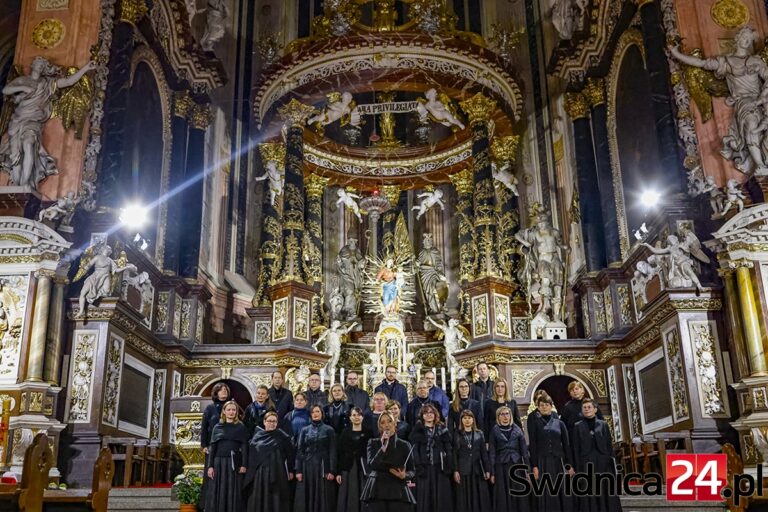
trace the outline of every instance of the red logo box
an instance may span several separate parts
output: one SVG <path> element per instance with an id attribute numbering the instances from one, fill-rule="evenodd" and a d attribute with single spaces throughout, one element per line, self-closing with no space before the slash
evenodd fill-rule
<path id="1" fill-rule="evenodd" d="M 727 458 L 725 454 L 668 454 L 666 460 L 666 492 L 668 501 L 722 501 L 721 490 L 726 486 L 727 472 Z"/>

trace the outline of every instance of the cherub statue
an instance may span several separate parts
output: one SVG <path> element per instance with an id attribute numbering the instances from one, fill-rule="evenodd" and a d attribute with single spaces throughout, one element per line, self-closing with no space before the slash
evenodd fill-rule
<path id="1" fill-rule="evenodd" d="M 459 319 L 450 318 L 447 323 L 443 322 L 437 322 L 429 316 L 427 320 L 439 330 L 442 332 L 444 349 L 446 353 L 446 357 L 451 368 L 455 368 L 460 369 L 461 367 L 456 360 L 453 354 L 457 351 L 467 347 L 469 344 L 469 332 L 460 323 Z"/>
<path id="2" fill-rule="evenodd" d="M 61 225 L 65 226 L 69 225 L 74 214 L 76 206 L 80 201 L 79 197 L 76 199 L 74 192 L 70 192 L 63 196 L 57 199 L 55 203 L 39 212 L 38 217 L 38 222 L 46 221 L 55 222 L 61 219 Z"/>
<path id="3" fill-rule="evenodd" d="M 442 200 L 443 194 L 442 190 L 437 189 L 432 192 L 426 192 L 418 195 L 417 198 L 421 199 L 419 206 L 415 206 L 411 209 L 418 211 L 416 218 L 418 220 L 431 208 L 436 205 L 440 206 L 443 211 L 445 209 L 445 205 Z"/>
<path id="4" fill-rule="evenodd" d="M 93 246 L 86 250 L 81 258 L 80 267 L 73 281 L 77 281 L 83 278 L 93 268 L 93 272 L 85 280 L 79 298 L 80 314 L 84 314 L 86 302 L 91 305 L 96 301 L 109 295 L 112 290 L 112 281 L 113 277 L 127 270 L 137 271 L 136 266 L 127 262 L 121 266 L 111 258 L 112 248 L 106 243 L 97 248 Z M 92 254 L 96 248 L 98 254 Z"/>
<path id="5" fill-rule="evenodd" d="M 654 255 L 668 255 L 665 279 L 668 288 L 682 288 L 694 286 L 698 291 L 702 291 L 702 285 L 694 269 L 693 257 L 704 263 L 709 263 L 711 259 L 702 251 L 700 242 L 692 231 L 683 228 L 680 234 L 684 237 L 682 241 L 675 235 L 668 235 L 667 240 L 667 247 L 663 248 L 654 247 L 646 243 L 642 244 L 651 250 Z"/>
<path id="6" fill-rule="evenodd" d="M 278 196 L 282 195 L 283 191 L 284 173 L 282 169 L 278 169 L 278 165 L 276 161 L 270 160 L 265 163 L 265 173 L 261 176 L 255 178 L 255 181 L 269 180 L 270 200 L 272 206 L 274 207 Z"/>
<path id="7" fill-rule="evenodd" d="M 466 127 L 457 117 L 452 105 L 450 98 L 445 94 L 439 94 L 433 87 L 425 92 L 426 99 L 422 98 L 418 99 L 417 113 L 418 113 L 420 122 L 425 125 L 429 119 L 448 127 L 457 128 L 462 130 Z"/>
<path id="8" fill-rule="evenodd" d="M 326 366 L 326 375 L 329 376 L 335 375 L 336 367 L 338 363 L 343 339 L 357 324 L 357 321 L 344 328 L 339 320 L 333 320 L 329 328 L 324 328 L 323 326 L 319 326 L 320 329 L 324 329 L 313 346 L 316 349 L 321 342 L 325 341 L 324 354 L 332 356 Z"/>
<path id="9" fill-rule="evenodd" d="M 510 170 L 511 166 L 511 162 L 505 162 L 500 168 L 496 163 L 492 163 L 492 174 L 494 179 L 504 185 L 515 196 L 519 196 L 519 192 L 517 188 L 518 180 Z"/>
<path id="10" fill-rule="evenodd" d="M 360 208 L 355 199 L 359 199 L 361 197 L 359 195 L 349 192 L 343 189 L 340 189 L 336 192 L 339 198 L 336 203 L 336 207 L 343 204 L 347 209 L 351 209 L 360 222 L 362 222 Z"/>
<path id="11" fill-rule="evenodd" d="M 732 178 L 728 180 L 724 190 L 725 200 L 724 204 L 720 213 L 720 217 L 724 217 L 734 204 L 738 206 L 738 212 L 742 211 L 744 207 L 744 199 L 747 199 L 740 188 L 737 180 Z"/>
<path id="12" fill-rule="evenodd" d="M 351 93 L 347 92 L 341 93 L 336 92 L 328 95 L 328 103 L 322 112 L 315 116 L 309 119 L 308 124 L 313 125 L 325 126 L 339 120 L 341 121 L 341 126 L 348 124 L 355 126 L 360 125 L 360 115 L 356 108 L 356 104 Z"/>
<path id="13" fill-rule="evenodd" d="M 700 190 L 701 194 L 708 193 L 709 195 L 709 200 L 711 208 L 713 211 L 713 218 L 721 214 L 720 213 L 723 209 L 723 197 L 724 195 L 720 188 L 716 185 L 715 177 L 710 175 L 711 176 L 706 176 L 705 180 Z"/>

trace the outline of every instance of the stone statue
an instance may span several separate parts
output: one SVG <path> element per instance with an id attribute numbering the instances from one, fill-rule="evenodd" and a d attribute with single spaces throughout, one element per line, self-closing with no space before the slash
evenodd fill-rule
<path id="1" fill-rule="evenodd" d="M 331 321 L 341 319 L 344 306 L 344 297 L 342 293 L 340 288 L 337 286 L 335 286 L 329 297 L 329 317 Z"/>
<path id="2" fill-rule="evenodd" d="M 765 83 L 768 78 L 768 66 L 760 56 L 754 54 L 753 44 L 759 39 L 757 34 L 752 28 L 744 26 L 734 38 L 735 49 L 732 53 L 709 58 L 700 58 L 682 53 L 678 47 L 669 47 L 671 55 L 684 64 L 714 72 L 715 77 L 726 80 L 729 93 L 726 104 L 734 108 L 733 118 L 728 133 L 723 139 L 722 157 L 732 161 L 740 171 L 750 174 L 754 172 L 761 174 L 768 173 L 766 162 L 768 155 L 768 141 L 765 136 L 765 132 L 768 127 L 768 117 L 766 113 L 766 103 L 768 103 L 768 88 Z"/>
<path id="3" fill-rule="evenodd" d="M 37 57 L 32 61 L 30 74 L 14 79 L 3 88 L 2 93 L 16 105 L 8 126 L 7 135 L 0 144 L 0 168 L 10 174 L 12 183 L 19 186 L 26 186 L 36 189 L 39 183 L 47 177 L 59 173 L 54 160 L 42 145 L 42 132 L 44 124 L 51 116 L 55 96 L 58 90 L 75 86 L 84 74 L 98 66 L 95 62 L 90 62 L 71 75 L 59 79 L 60 70 L 43 57 Z"/>
<path id="4" fill-rule="evenodd" d="M 746 197 L 740 189 L 738 181 L 734 178 L 728 180 L 724 190 L 725 200 L 722 210 L 720 213 L 720 217 L 724 217 L 733 205 L 737 205 L 739 214 L 744 208 L 744 200 Z"/>
<path id="5" fill-rule="evenodd" d="M 110 295 L 112 288 L 112 278 L 127 270 L 137 271 L 135 265 L 128 263 L 122 266 L 110 257 L 112 253 L 112 247 L 103 243 L 98 250 L 97 254 L 93 255 L 94 246 L 85 251 L 81 259 L 80 267 L 73 281 L 81 280 L 92 268 L 93 272 L 85 279 L 79 298 L 80 315 L 84 314 L 86 302 L 91 305 L 99 299 Z"/>
<path id="6" fill-rule="evenodd" d="M 663 270 L 661 274 L 667 287 L 673 289 L 695 287 L 699 292 L 703 288 L 694 268 L 694 258 L 704 263 L 709 263 L 711 259 L 701 250 L 701 243 L 693 232 L 687 229 L 682 229 L 680 233 L 682 240 L 676 235 L 668 235 L 667 240 L 667 247 L 662 248 L 643 243 L 654 255 L 664 256 L 661 266 Z"/>
<path id="7" fill-rule="evenodd" d="M 269 181 L 270 201 L 272 206 L 274 207 L 278 196 L 282 195 L 283 191 L 284 176 L 284 172 L 282 169 L 278 169 L 278 164 L 273 160 L 268 160 L 265 165 L 265 173 L 261 176 L 255 178 L 254 181 L 260 181 L 267 180 Z"/>
<path id="8" fill-rule="evenodd" d="M 357 324 L 355 321 L 346 327 L 342 327 L 341 321 L 333 320 L 330 327 L 324 330 L 313 345 L 316 349 L 320 343 L 325 341 L 324 354 L 332 356 L 326 366 L 325 376 L 334 376 L 339 359 L 341 350 L 342 338 L 348 334 Z"/>
<path id="9" fill-rule="evenodd" d="M 356 126 L 360 126 L 361 117 L 359 113 L 356 109 L 356 104 L 351 93 L 345 92 L 341 94 L 337 92 L 328 95 L 328 104 L 322 112 L 315 116 L 309 119 L 308 124 L 311 126 L 317 124 L 321 126 L 325 126 L 340 120 L 342 126 L 349 124 Z"/>
<path id="10" fill-rule="evenodd" d="M 455 368 L 460 371 L 461 367 L 456 360 L 453 354 L 469 345 L 468 332 L 460 323 L 458 319 L 450 318 L 447 323 L 443 322 L 437 322 L 433 319 L 427 316 L 427 320 L 439 330 L 443 333 L 443 343 L 446 355 L 450 368 Z"/>
<path id="11" fill-rule="evenodd" d="M 208 52 L 212 52 L 216 44 L 224 38 L 225 34 L 225 24 L 226 20 L 229 16 L 229 9 L 227 5 L 227 0 L 208 0 L 208 6 L 206 11 L 206 26 L 205 31 L 200 41 L 201 48 Z"/>
<path id="12" fill-rule="evenodd" d="M 358 317 L 359 299 L 363 281 L 363 270 L 365 267 L 365 259 L 358 247 L 358 238 L 350 237 L 340 251 L 336 259 L 336 263 L 338 274 L 340 280 L 339 287 L 340 292 L 343 298 L 343 307 L 341 311 L 342 320 L 350 320 Z"/>
<path id="13" fill-rule="evenodd" d="M 418 195 L 417 198 L 421 199 L 419 206 L 414 206 L 412 210 L 418 211 L 416 217 L 418 221 L 430 208 L 438 204 L 442 210 L 445 210 L 445 205 L 442 200 L 443 194 L 442 190 L 437 189 L 432 192 L 426 192 Z"/>
<path id="14" fill-rule="evenodd" d="M 50 206 L 40 211 L 38 215 L 38 221 L 48 221 L 54 223 L 61 220 L 60 226 L 69 226 L 74 215 L 76 206 L 81 202 L 80 198 L 76 198 L 74 192 L 70 192 L 63 196 L 58 198 L 56 202 Z"/>
<path id="15" fill-rule="evenodd" d="M 720 213 L 723 209 L 724 195 L 716 183 L 714 176 L 706 176 L 705 180 L 700 189 L 700 194 L 708 193 L 710 205 L 713 212 L 712 218 L 716 218 Z"/>
<path id="16" fill-rule="evenodd" d="M 559 35 L 561 40 L 571 40 L 574 32 L 578 26 L 579 19 L 583 16 L 584 10 L 588 4 L 588 0 L 555 0 L 552 9 L 552 22 Z"/>
<path id="17" fill-rule="evenodd" d="M 424 124 L 430 119 L 447 127 L 454 127 L 462 130 L 466 127 L 457 117 L 453 110 L 450 98 L 445 94 L 439 94 L 433 87 L 425 92 L 425 98 L 418 98 L 417 112 L 421 123 Z"/>
<path id="18" fill-rule="evenodd" d="M 423 235 L 423 247 L 417 258 L 417 262 L 419 270 L 419 276 L 424 296 L 425 304 L 428 315 L 439 314 L 443 312 L 448 293 L 448 280 L 445 274 L 444 262 L 441 253 L 433 244 L 433 236 L 430 232 Z"/>
<path id="19" fill-rule="evenodd" d="M 556 322 L 562 322 L 563 289 L 566 276 L 565 268 L 565 256 L 567 249 L 563 244 L 560 232 L 552 227 L 548 216 L 544 211 L 537 214 L 536 223 L 533 227 L 518 232 L 515 236 L 523 247 L 524 257 L 524 264 L 520 274 L 521 282 L 526 286 L 529 306 L 532 300 L 538 300 L 539 306 L 537 313 Z"/>
<path id="20" fill-rule="evenodd" d="M 518 180 L 510 170 L 511 166 L 511 162 L 505 162 L 500 168 L 496 163 L 492 163 L 492 174 L 494 179 L 504 185 L 515 196 L 519 196 L 519 192 L 517 188 Z"/>
<path id="21" fill-rule="evenodd" d="M 336 207 L 343 204 L 345 208 L 350 209 L 358 219 L 362 223 L 360 208 L 355 199 L 359 199 L 361 197 L 359 195 L 349 192 L 343 189 L 340 189 L 336 192 L 339 198 L 336 203 Z"/>
<path id="22" fill-rule="evenodd" d="M 660 257 L 654 255 L 649 257 L 646 261 L 638 261 L 634 274 L 631 280 L 631 285 L 635 301 L 636 308 L 639 315 L 641 310 L 647 303 L 646 286 L 654 277 L 661 274 L 662 270 L 660 263 Z"/>

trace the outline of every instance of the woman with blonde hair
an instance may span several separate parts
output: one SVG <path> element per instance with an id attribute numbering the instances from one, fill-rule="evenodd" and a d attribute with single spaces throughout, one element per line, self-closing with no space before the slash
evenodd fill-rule
<path id="1" fill-rule="evenodd" d="M 483 429 L 486 439 L 490 439 L 490 434 L 493 427 L 497 422 L 496 417 L 496 413 L 499 408 L 505 406 L 511 409 L 513 423 L 517 425 L 522 429 L 522 424 L 518 408 L 517 403 L 511 396 L 510 390 L 507 381 L 502 378 L 498 378 L 494 383 L 491 395 L 489 399 L 485 401 L 484 412 L 485 421 L 483 425 Z"/>
<path id="2" fill-rule="evenodd" d="M 223 405 L 219 423 L 215 426 L 211 435 L 207 464 L 206 476 L 210 481 L 208 485 L 205 503 L 205 510 L 221 512 L 240 512 L 243 506 L 242 499 L 241 475 L 247 471 L 245 465 L 248 458 L 248 433 L 246 428 L 239 420 L 239 406 L 233 399 Z"/>
<path id="3" fill-rule="evenodd" d="M 402 420 L 401 409 L 400 403 L 396 400 L 389 400 L 386 406 L 386 411 L 392 414 L 397 421 L 396 431 L 399 438 L 407 441 L 412 427 L 404 420 Z"/>
<path id="4" fill-rule="evenodd" d="M 364 414 L 363 428 L 367 431 L 372 438 L 379 437 L 378 424 L 379 417 L 386 411 L 386 406 L 389 400 L 384 392 L 375 392 L 372 398 L 372 408 Z"/>
<path id="5" fill-rule="evenodd" d="M 349 418 L 350 406 L 347 402 L 347 397 L 344 388 L 342 384 L 337 383 L 330 387 L 330 391 L 331 401 L 323 407 L 324 411 L 324 420 L 326 424 L 332 427 L 338 436 L 349 423 Z"/>

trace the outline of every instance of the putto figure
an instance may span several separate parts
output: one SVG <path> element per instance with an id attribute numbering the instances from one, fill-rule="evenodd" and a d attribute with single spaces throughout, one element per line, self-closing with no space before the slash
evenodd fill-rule
<path id="1" fill-rule="evenodd" d="M 313 345 L 314 349 L 318 347 L 320 343 L 325 342 L 323 353 L 332 357 L 327 363 L 325 375 L 329 377 L 335 375 L 337 365 L 339 360 L 343 338 L 357 325 L 356 321 L 344 328 L 339 320 L 333 320 L 329 328 L 320 327 L 323 331 Z"/>
<path id="2" fill-rule="evenodd" d="M 519 192 L 517 188 L 518 180 L 510 170 L 511 166 L 510 162 L 505 162 L 501 167 L 497 166 L 496 163 L 492 163 L 492 174 L 494 179 L 506 187 L 515 196 L 519 196 Z"/>
<path id="3" fill-rule="evenodd" d="M 457 117 L 452 108 L 452 104 L 450 99 L 447 95 L 443 94 L 438 95 L 438 92 L 433 88 L 425 92 L 426 99 L 422 98 L 418 99 L 417 113 L 418 113 L 420 122 L 425 125 L 429 119 L 448 127 L 457 128 L 462 130 L 466 127 Z"/>
<path id="4" fill-rule="evenodd" d="M 349 124 L 357 127 L 360 123 L 360 115 L 356 108 L 356 104 L 351 93 L 347 92 L 341 93 L 336 92 L 328 95 L 328 103 L 324 110 L 319 114 L 309 119 L 308 123 L 311 127 L 313 125 L 326 126 L 336 121 L 340 121 L 342 126 Z"/>
<path id="5" fill-rule="evenodd" d="M 744 207 L 744 200 L 746 197 L 740 189 L 738 181 L 732 178 L 728 180 L 724 190 L 725 200 L 720 216 L 723 218 L 732 206 L 736 205 L 740 213 Z"/>
<path id="6" fill-rule="evenodd" d="M 270 160 L 265 163 L 265 172 L 262 176 L 256 177 L 254 181 L 260 181 L 267 180 L 269 181 L 270 201 L 272 206 L 274 207 L 277 199 L 283 192 L 284 174 L 284 170 L 278 169 L 277 162 Z"/>
<path id="7" fill-rule="evenodd" d="M 80 199 L 75 197 L 74 192 L 70 192 L 63 196 L 57 199 L 55 203 L 39 212 L 38 217 L 38 221 L 42 222 L 43 221 L 55 222 L 61 219 L 61 226 L 67 226 L 70 224 L 76 208 L 80 201 Z"/>
<path id="8" fill-rule="evenodd" d="M 360 208 L 355 199 L 359 199 L 361 197 L 359 195 L 349 192 L 343 189 L 340 189 L 336 192 L 339 198 L 336 203 L 336 206 L 343 205 L 345 208 L 350 209 L 360 222 L 362 222 Z"/>
<path id="9" fill-rule="evenodd" d="M 438 204 L 443 211 L 445 209 L 445 205 L 442 200 L 443 194 L 442 190 L 437 189 L 432 192 L 426 192 L 418 195 L 417 198 L 421 199 L 419 206 L 415 206 L 411 209 L 418 212 L 416 217 L 418 221 L 430 208 Z"/>
<path id="10" fill-rule="evenodd" d="M 111 294 L 113 285 L 113 278 L 127 270 L 136 271 L 135 265 L 128 263 L 122 265 L 111 258 L 112 249 L 108 244 L 103 244 L 97 250 L 97 254 L 93 255 L 94 247 L 89 248 L 82 256 L 79 269 L 73 281 L 81 280 L 92 268 L 93 272 L 85 279 L 79 298 L 80 315 L 84 314 L 86 301 L 90 306 L 98 300 Z"/>

